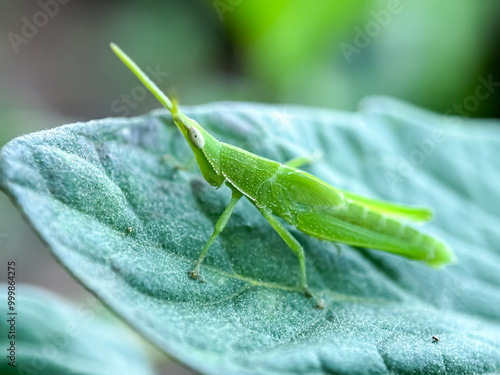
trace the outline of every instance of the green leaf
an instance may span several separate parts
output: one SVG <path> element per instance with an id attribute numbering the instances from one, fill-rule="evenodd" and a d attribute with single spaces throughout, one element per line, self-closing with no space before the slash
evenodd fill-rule
<path id="1" fill-rule="evenodd" d="M 106 310 L 98 299 L 90 297 L 76 306 L 71 305 L 45 290 L 27 285 L 17 285 L 15 299 L 14 311 L 10 310 L 7 301 L 7 292 L 8 284 L 1 284 L 0 311 L 3 326 L 7 319 L 7 330 L 3 330 L 0 339 L 2 354 L 0 374 L 23 374 L 56 375 L 77 374 L 82 375 L 113 374 L 154 374 L 152 367 L 137 339 L 113 319 L 104 320 Z M 9 365 L 10 361 L 15 367 Z"/>
<path id="2" fill-rule="evenodd" d="M 394 100 L 373 97 L 356 114 L 307 108 L 236 103 L 222 103 L 190 108 L 185 111 L 219 139 L 281 162 L 321 150 L 324 158 L 305 169 L 333 185 L 375 198 L 433 207 L 436 218 L 421 229 L 448 242 L 457 254 L 458 264 L 439 270 L 384 252 L 341 245 L 341 256 L 332 243 L 319 241 L 290 228 L 305 249 L 310 287 L 326 300 L 327 309 L 313 309 L 314 302 L 298 292 L 298 260 L 248 200 L 241 200 L 222 235 L 215 241 L 201 270 L 205 283 L 190 280 L 187 275 L 229 199 L 229 188 L 215 190 L 206 184 L 196 167 L 179 169 L 176 160 L 189 165 L 192 153 L 164 110 L 139 118 L 102 120 L 66 126 L 15 139 L 0 152 L 1 185 L 63 265 L 79 280 L 141 333 L 173 357 L 206 374 L 455 373 L 492 373 L 500 370 L 500 220 L 499 190 L 500 122 L 445 118 Z"/>

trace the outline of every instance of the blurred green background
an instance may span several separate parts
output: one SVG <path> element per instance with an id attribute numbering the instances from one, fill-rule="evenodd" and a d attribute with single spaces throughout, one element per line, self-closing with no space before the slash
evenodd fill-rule
<path id="1" fill-rule="evenodd" d="M 146 95 L 136 80 L 109 50 L 108 43 L 114 41 L 142 66 L 158 72 L 156 79 L 162 89 L 167 91 L 174 88 L 184 105 L 200 104 L 221 100 L 233 100 L 296 104 L 353 111 L 365 96 L 377 94 L 393 96 L 440 113 L 451 113 L 474 117 L 500 117 L 500 89 L 491 90 L 487 98 L 477 98 L 482 79 L 500 82 L 500 1 L 492 0 L 351 1 L 303 0 L 170 0 L 166 1 L 58 0 L 25 1 L 19 0 L 0 0 L 0 146 L 19 135 L 71 122 L 114 116 L 130 116 L 142 114 L 160 106 L 150 94 Z M 18 263 L 18 281 L 40 285 L 74 300 L 84 299 L 86 292 L 60 268 L 5 196 L 0 194 L 0 243 L 2 263 L 11 257 Z M 178 365 L 162 364 L 162 373 L 190 373 Z M 1 270 L 1 281 L 6 281 L 6 270 Z"/>

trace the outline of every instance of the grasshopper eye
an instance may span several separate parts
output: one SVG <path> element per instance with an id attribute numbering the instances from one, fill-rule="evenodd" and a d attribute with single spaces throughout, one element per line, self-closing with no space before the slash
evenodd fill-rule
<path id="1" fill-rule="evenodd" d="M 190 140 L 194 145 L 196 147 L 200 149 L 203 148 L 205 141 L 204 143 L 204 139 L 200 132 L 194 127 L 193 127 L 189 129 L 188 134 Z"/>

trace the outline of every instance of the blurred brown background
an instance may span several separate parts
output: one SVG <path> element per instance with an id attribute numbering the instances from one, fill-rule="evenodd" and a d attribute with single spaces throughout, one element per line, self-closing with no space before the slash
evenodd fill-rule
<path id="1" fill-rule="evenodd" d="M 151 95 L 144 95 L 137 82 L 110 51 L 108 43 L 114 41 L 142 66 L 148 66 L 159 74 L 161 89 L 175 88 L 183 104 L 200 104 L 220 100 L 258 101 L 272 103 L 291 103 L 345 110 L 355 110 L 361 99 L 368 95 L 380 94 L 393 96 L 440 113 L 451 113 L 474 117 L 500 117 L 500 90 L 496 89 L 488 98 L 473 106 L 466 99 L 477 95 L 475 91 L 481 78 L 500 82 L 500 1 L 490 0 L 351 1 L 306 0 L 180 0 L 158 1 L 0 0 L 0 146 L 19 135 L 71 122 L 113 116 L 130 116 L 142 114 L 160 106 Z M 57 264 L 5 196 L 0 193 L 0 252 L 2 260 L 15 259 L 18 265 L 18 282 L 40 285 L 76 301 L 85 297 L 85 291 Z M 159 363 L 161 374 L 188 374 L 187 370 L 169 363 Z M 1 271 L 1 281 L 5 281 L 7 272 Z"/>

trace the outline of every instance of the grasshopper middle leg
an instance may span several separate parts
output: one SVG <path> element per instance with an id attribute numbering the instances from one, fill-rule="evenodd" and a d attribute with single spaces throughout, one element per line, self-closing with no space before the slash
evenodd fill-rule
<path id="1" fill-rule="evenodd" d="M 300 279 L 301 287 L 304 293 L 308 297 L 312 297 L 313 295 L 308 288 L 307 282 L 305 262 L 305 255 L 302 247 L 299 243 L 285 227 L 269 212 L 265 210 L 261 210 L 262 215 L 266 218 L 271 225 L 285 242 L 298 257 L 300 268 Z"/>
<path id="2" fill-rule="evenodd" d="M 303 166 L 303 165 L 312 164 L 316 162 L 322 158 L 323 154 L 317 151 L 312 154 L 301 156 L 291 159 L 284 163 L 284 165 L 295 168 L 299 168 Z"/>

